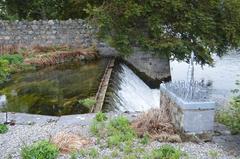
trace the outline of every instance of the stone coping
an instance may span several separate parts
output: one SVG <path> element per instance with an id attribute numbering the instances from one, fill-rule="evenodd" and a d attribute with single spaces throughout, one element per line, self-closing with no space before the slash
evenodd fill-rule
<path id="1" fill-rule="evenodd" d="M 39 115 L 35 114 L 21 113 L 8 112 L 8 119 L 9 121 L 14 120 L 14 123 L 17 125 L 30 125 L 37 124 L 44 125 L 47 123 L 55 122 L 56 123 L 61 125 L 63 124 L 72 125 L 73 124 L 89 125 L 91 124 L 93 118 L 95 117 L 96 113 L 78 114 L 69 115 L 57 116 Z M 121 115 L 126 116 L 130 119 L 134 119 L 139 113 L 140 112 L 130 113 L 124 113 L 108 112 L 110 113 L 106 113 L 109 118 L 112 118 Z M 4 123 L 5 121 L 5 112 L 0 112 L 0 123 Z"/>
<path id="2" fill-rule="evenodd" d="M 189 102 L 184 100 L 179 97 L 178 97 L 172 92 L 168 90 L 164 84 L 160 84 L 160 91 L 165 93 L 174 101 L 184 110 L 204 110 L 215 109 L 215 102 L 213 101 L 209 101 L 195 102 L 193 101 Z"/>

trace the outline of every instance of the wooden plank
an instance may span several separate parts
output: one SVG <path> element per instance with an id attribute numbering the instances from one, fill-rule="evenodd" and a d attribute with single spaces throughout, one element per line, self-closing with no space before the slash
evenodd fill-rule
<path id="1" fill-rule="evenodd" d="M 110 59 L 106 68 L 104 74 L 102 78 L 97 92 L 95 97 L 96 103 L 92 108 L 91 112 L 94 113 L 96 113 L 102 110 L 102 108 L 104 101 L 108 86 L 112 71 L 114 66 L 115 60 L 115 58 L 111 59 Z"/>

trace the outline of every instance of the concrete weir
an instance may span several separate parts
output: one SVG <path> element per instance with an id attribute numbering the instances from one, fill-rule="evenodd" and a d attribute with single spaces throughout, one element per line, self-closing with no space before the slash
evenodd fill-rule
<path id="1" fill-rule="evenodd" d="M 94 113 L 98 112 L 102 110 L 102 107 L 104 102 L 105 96 L 108 86 L 112 71 L 114 66 L 115 60 L 115 58 L 111 58 L 108 63 L 103 76 L 100 83 L 98 90 L 95 97 L 96 103 L 92 108 L 91 112 Z"/>

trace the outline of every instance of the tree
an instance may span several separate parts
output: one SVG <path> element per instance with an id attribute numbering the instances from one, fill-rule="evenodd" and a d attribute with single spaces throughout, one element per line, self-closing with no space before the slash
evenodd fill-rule
<path id="1" fill-rule="evenodd" d="M 70 18 L 73 19 L 85 18 L 89 15 L 83 10 L 88 7 L 86 6 L 89 4 L 96 6 L 98 6 L 102 4 L 103 0 L 97 0 L 99 1 L 93 0 L 0 0 L 0 18 L 3 19 L 17 19 L 21 20 L 24 19 L 29 20 L 50 19 L 58 19 L 65 20 Z"/>
<path id="2" fill-rule="evenodd" d="M 131 53 L 133 46 L 139 47 L 145 50 L 151 51 L 159 55 L 166 55 L 170 58 L 174 58 L 180 60 L 188 60 L 192 51 L 194 51 L 198 62 L 202 64 L 206 63 L 211 64 L 212 62 L 211 54 L 216 53 L 220 56 L 224 54 L 228 49 L 237 48 L 240 44 L 240 0 L 110 0 L 97 7 L 89 7 L 88 12 L 91 16 L 91 22 L 97 26 L 99 30 L 99 37 L 107 41 L 121 53 L 125 55 Z"/>

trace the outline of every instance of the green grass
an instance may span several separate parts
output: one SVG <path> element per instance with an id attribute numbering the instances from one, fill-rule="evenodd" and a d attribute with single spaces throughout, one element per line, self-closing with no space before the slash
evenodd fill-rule
<path id="1" fill-rule="evenodd" d="M 22 63 L 24 58 L 23 57 L 21 54 L 5 54 L 0 56 L 0 60 L 6 60 L 10 63 L 8 64 L 21 64 Z"/>
<path id="2" fill-rule="evenodd" d="M 108 147 L 113 148 L 114 146 L 118 146 L 122 143 L 126 142 L 127 141 L 133 141 L 136 137 L 136 135 L 134 131 L 130 126 L 130 123 L 126 117 L 120 116 L 110 120 L 111 121 L 107 121 L 107 119 L 106 114 L 102 113 L 97 113 L 91 125 L 90 131 L 99 138 L 104 139 L 108 142 L 107 143 Z"/>
<path id="3" fill-rule="evenodd" d="M 240 134 L 240 94 L 233 97 L 233 98 L 228 108 L 221 110 L 218 113 L 217 111 L 216 120 L 220 123 L 221 123 L 225 125 L 230 129 L 232 134 Z M 238 93 L 240 89 L 240 81 L 237 81 L 236 84 L 239 88 L 234 90 L 235 93 Z"/>
<path id="4" fill-rule="evenodd" d="M 72 153 L 70 157 L 72 159 L 76 159 L 80 157 L 89 158 L 99 158 L 99 153 L 97 149 L 95 148 L 91 148 L 89 149 L 81 149 L 80 151 Z"/>
<path id="5" fill-rule="evenodd" d="M 0 134 L 3 134 L 7 132 L 8 131 L 8 127 L 6 125 L 2 124 L 0 124 Z"/>
<path id="6" fill-rule="evenodd" d="M 208 152 L 208 156 L 212 159 L 217 159 L 219 155 L 217 151 L 211 150 Z"/>
<path id="7" fill-rule="evenodd" d="M 168 145 L 164 145 L 158 149 L 154 149 L 151 154 L 151 156 L 149 156 L 150 158 L 159 159 L 180 159 L 184 154 L 181 150 L 177 149 L 172 146 Z"/>
<path id="8" fill-rule="evenodd" d="M 58 157 L 59 153 L 59 151 L 57 147 L 49 142 L 50 141 L 43 140 L 41 141 L 39 141 L 29 146 L 25 146 L 21 151 L 21 157 L 24 159 L 56 159 Z"/>
<path id="9" fill-rule="evenodd" d="M 139 139 L 136 134 L 132 128 L 128 119 L 123 116 L 119 116 L 109 120 L 107 120 L 106 114 L 102 113 L 98 113 L 93 120 L 91 127 L 91 132 L 97 136 L 98 143 L 107 143 L 101 148 L 109 148 L 113 150 L 109 158 L 116 158 L 118 157 L 126 159 L 135 159 L 139 158 L 150 159 L 179 159 L 188 155 L 179 149 L 177 149 L 172 146 L 168 145 L 164 145 L 161 147 L 153 150 L 149 152 L 145 150 L 145 146 L 150 143 L 150 138 L 148 134 L 144 134 L 143 138 Z M 106 156 L 107 159 L 109 156 Z"/>

